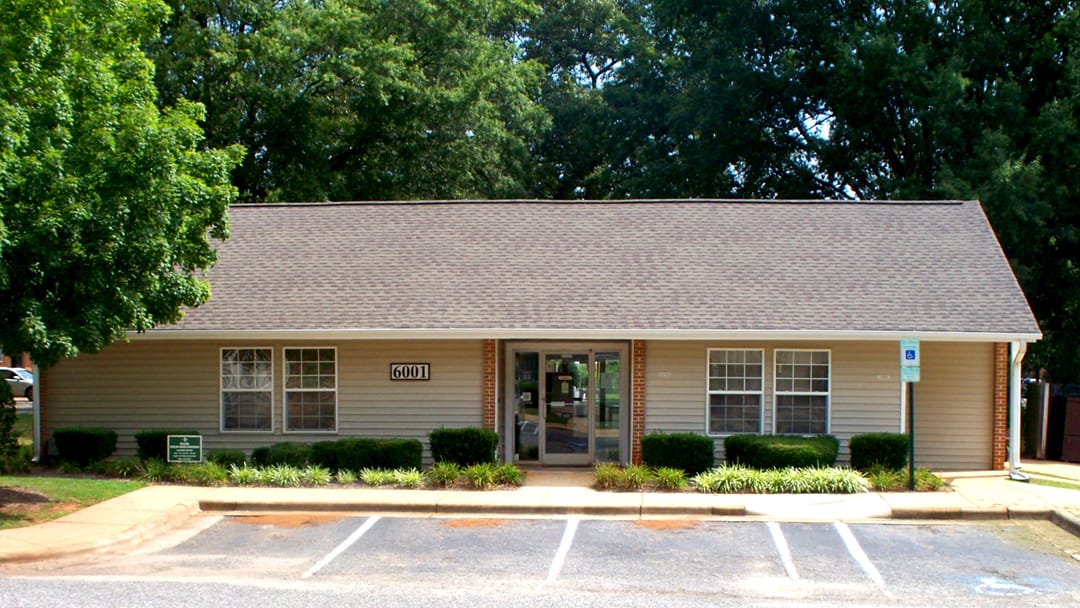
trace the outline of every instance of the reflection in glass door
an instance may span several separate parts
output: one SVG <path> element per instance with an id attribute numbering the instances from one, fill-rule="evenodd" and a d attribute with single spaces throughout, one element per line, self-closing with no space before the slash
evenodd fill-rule
<path id="1" fill-rule="evenodd" d="M 622 386 L 620 352 L 614 352 L 599 352 L 595 354 L 594 361 L 596 390 L 595 401 L 596 416 L 594 438 L 594 461 L 622 463 L 621 446 L 621 398 Z"/>
<path id="2" fill-rule="evenodd" d="M 512 349 L 507 365 L 512 365 L 513 386 L 508 390 L 513 416 L 507 423 L 506 431 L 513 434 L 511 452 L 515 462 L 535 462 L 548 465 L 587 465 L 597 462 L 624 462 L 629 436 L 628 403 L 625 384 L 628 379 L 621 371 L 628 351 L 623 344 L 613 344 L 606 348 L 593 350 L 576 345 L 538 344 L 539 348 L 529 348 L 524 345 Z"/>
<path id="3" fill-rule="evenodd" d="M 514 449 L 515 459 L 520 462 L 539 461 L 539 434 L 541 426 L 539 413 L 540 403 L 539 380 L 539 352 L 516 352 L 513 357 L 515 370 L 514 375 L 514 400 L 515 408 L 514 431 Z"/>
<path id="4" fill-rule="evenodd" d="M 590 432 L 591 428 L 589 354 L 545 354 L 544 359 L 545 376 L 544 451 L 544 462 L 551 464 L 579 464 L 586 465 L 590 463 Z"/>

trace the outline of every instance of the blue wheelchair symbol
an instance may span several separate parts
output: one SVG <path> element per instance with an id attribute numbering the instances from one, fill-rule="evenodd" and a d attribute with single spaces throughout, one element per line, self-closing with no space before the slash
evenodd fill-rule
<path id="1" fill-rule="evenodd" d="M 916 358 L 916 351 L 911 349 L 907 349 L 909 350 L 905 350 L 905 360 L 915 360 Z"/>

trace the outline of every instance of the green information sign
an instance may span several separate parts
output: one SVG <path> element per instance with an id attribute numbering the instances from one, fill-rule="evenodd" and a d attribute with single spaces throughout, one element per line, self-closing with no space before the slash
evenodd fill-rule
<path id="1" fill-rule="evenodd" d="M 167 435 L 167 461 L 170 463 L 200 463 L 202 460 L 202 438 L 198 435 Z"/>

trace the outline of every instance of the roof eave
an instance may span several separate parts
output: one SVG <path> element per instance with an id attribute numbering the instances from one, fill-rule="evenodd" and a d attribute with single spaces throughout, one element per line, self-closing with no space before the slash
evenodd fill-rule
<path id="1" fill-rule="evenodd" d="M 910 338 L 939 342 L 1035 342 L 1042 338 L 1041 332 L 979 332 L 876 330 L 785 330 L 625 329 L 477 328 L 451 329 L 441 328 L 375 329 L 287 329 L 265 330 L 196 330 L 163 328 L 142 333 L 128 332 L 128 338 L 132 340 L 349 340 L 392 340 L 507 339 L 598 340 L 663 340 L 686 341 L 695 340 L 728 341 L 763 340 L 776 341 L 896 341 Z"/>

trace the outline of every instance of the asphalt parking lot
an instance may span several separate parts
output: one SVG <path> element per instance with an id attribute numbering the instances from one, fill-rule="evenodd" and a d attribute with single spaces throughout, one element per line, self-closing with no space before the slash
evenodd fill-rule
<path id="1" fill-rule="evenodd" d="M 294 591 L 309 585 L 338 585 L 352 589 L 460 590 L 508 597 L 525 593 L 538 597 L 593 596 L 673 597 L 719 604 L 748 600 L 921 605 L 1077 605 L 1080 596 L 1080 540 L 1045 522 L 974 524 L 783 523 L 763 521 L 636 521 L 580 519 L 460 519 L 369 517 L 292 513 L 205 517 L 191 527 L 134 550 L 95 555 L 53 564 L 32 564 L 0 570 L 0 578 L 40 577 L 82 581 L 151 581 L 178 582 L 228 578 L 230 585 L 283 585 Z"/>

